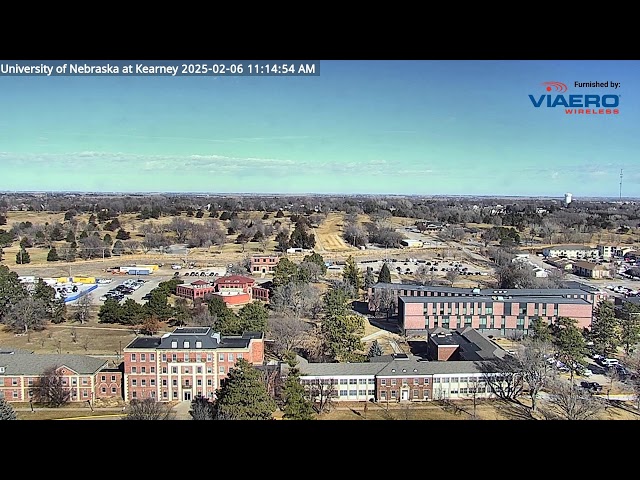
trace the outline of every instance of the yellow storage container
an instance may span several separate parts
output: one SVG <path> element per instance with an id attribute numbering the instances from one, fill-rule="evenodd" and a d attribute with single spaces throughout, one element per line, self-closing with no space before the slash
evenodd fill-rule
<path id="1" fill-rule="evenodd" d="M 159 265 L 136 265 L 136 267 L 141 268 L 149 268 L 153 270 L 151 271 L 155 271 L 159 269 Z"/>
<path id="2" fill-rule="evenodd" d="M 94 277 L 73 277 L 73 282 L 76 283 L 91 284 L 95 284 L 96 282 L 96 278 Z"/>

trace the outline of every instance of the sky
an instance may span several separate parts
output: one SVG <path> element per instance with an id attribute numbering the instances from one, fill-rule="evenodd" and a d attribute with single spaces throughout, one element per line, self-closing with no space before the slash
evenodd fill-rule
<path id="1" fill-rule="evenodd" d="M 567 191 L 579 197 L 640 197 L 640 108 L 639 87 L 640 61 L 502 60 L 320 60 L 320 75 L 287 77 L 211 76 L 13 76 L 0 74 L 0 191 L 164 192 L 187 193 L 467 195 L 563 197 Z M 535 108 L 529 94 L 538 102 L 541 96 L 609 95 L 607 102 L 618 102 L 618 114 L 566 114 L 564 106 Z M 608 87 L 576 87 L 575 82 L 609 82 Z M 562 82 L 568 91 L 548 90 L 544 82 Z M 16 61 L 0 61 L 14 66 Z"/>

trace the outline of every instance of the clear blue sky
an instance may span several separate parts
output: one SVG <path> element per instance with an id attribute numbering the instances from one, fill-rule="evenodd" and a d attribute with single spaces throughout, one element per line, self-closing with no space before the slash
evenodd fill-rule
<path id="1" fill-rule="evenodd" d="M 562 196 L 567 191 L 578 197 L 618 197 L 621 168 L 624 172 L 622 197 L 640 197 L 640 116 L 639 99 L 640 61 L 321 61 L 320 77 L 21 77 L 0 75 L 0 190 L 251 193 L 305 193 Z M 544 81 L 564 82 L 570 94 L 621 95 L 618 115 L 567 115 L 563 108 L 535 108 L 527 95 L 546 95 Z M 620 83 L 620 88 L 574 88 L 574 82 L 606 81 Z"/>

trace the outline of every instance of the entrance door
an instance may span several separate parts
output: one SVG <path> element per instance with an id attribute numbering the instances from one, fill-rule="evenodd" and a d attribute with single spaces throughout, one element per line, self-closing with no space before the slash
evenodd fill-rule
<path id="1" fill-rule="evenodd" d="M 184 391 L 184 399 L 186 402 L 186 400 L 190 401 L 191 399 L 191 392 L 190 390 L 188 391 Z"/>
<path id="2" fill-rule="evenodd" d="M 402 401 L 406 401 L 409 400 L 409 391 L 407 390 L 403 390 L 401 393 L 401 399 Z"/>

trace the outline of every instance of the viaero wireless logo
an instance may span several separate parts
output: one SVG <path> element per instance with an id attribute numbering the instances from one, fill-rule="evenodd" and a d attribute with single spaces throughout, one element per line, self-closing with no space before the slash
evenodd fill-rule
<path id="1" fill-rule="evenodd" d="M 574 94 L 564 95 L 568 90 L 567 85 L 561 82 L 553 81 L 548 81 L 541 84 L 548 93 L 540 95 L 529 94 L 528 96 L 534 108 L 552 108 L 563 107 L 565 115 L 616 115 L 620 113 L 619 107 L 620 99 L 620 95 L 616 94 L 608 94 L 604 95 L 594 94 Z M 575 82 L 575 87 L 605 88 L 609 86 L 609 82 L 587 82 L 585 83 Z M 611 86 L 616 88 L 620 85 L 612 82 Z"/>

